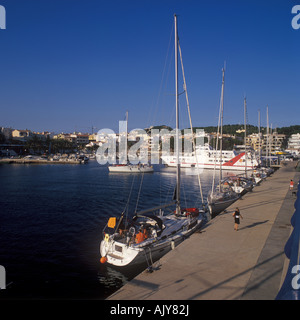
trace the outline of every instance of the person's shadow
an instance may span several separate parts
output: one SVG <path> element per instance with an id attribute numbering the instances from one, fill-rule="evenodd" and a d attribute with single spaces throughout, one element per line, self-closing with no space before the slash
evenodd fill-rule
<path id="1" fill-rule="evenodd" d="M 270 220 L 264 220 L 266 221 L 257 222 L 250 224 L 250 225 L 239 228 L 239 230 L 250 228 L 257 227 L 255 226 L 260 225 L 268 222 Z"/>

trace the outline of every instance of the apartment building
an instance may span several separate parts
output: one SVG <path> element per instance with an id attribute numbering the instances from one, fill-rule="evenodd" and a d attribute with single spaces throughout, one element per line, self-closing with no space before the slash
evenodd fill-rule
<path id="1" fill-rule="evenodd" d="M 277 132 L 273 132 L 268 135 L 267 134 L 261 135 L 263 134 L 252 134 L 246 137 L 246 145 L 247 145 L 251 147 L 256 151 L 260 151 L 258 150 L 265 151 L 268 146 L 268 151 L 273 152 L 277 151 L 283 148 L 283 144 L 286 138 L 286 135 L 282 134 L 278 134 Z"/>
<path id="2" fill-rule="evenodd" d="M 293 154 L 297 154 L 297 156 L 300 152 L 300 133 L 296 133 L 298 134 L 293 134 L 289 137 L 288 144 L 288 151 L 292 153 Z"/>

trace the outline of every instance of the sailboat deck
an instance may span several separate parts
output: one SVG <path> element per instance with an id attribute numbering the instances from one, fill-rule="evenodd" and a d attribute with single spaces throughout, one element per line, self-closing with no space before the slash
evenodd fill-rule
<path id="1" fill-rule="evenodd" d="M 164 225 L 165 225 L 167 230 L 168 230 L 168 234 L 170 234 L 174 233 L 185 226 L 187 223 L 187 218 L 184 218 L 172 216 L 166 216 L 163 221 Z M 163 234 L 164 236 L 164 233 Z"/>

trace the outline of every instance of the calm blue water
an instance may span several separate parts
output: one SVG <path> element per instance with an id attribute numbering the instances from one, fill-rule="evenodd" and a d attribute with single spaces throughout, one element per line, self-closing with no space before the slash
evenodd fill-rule
<path id="1" fill-rule="evenodd" d="M 132 188 L 131 196 L 129 201 L 131 209 L 135 209 L 142 175 L 109 173 L 106 166 L 101 166 L 94 160 L 85 165 L 0 165 L 0 264 L 6 268 L 7 289 L 0 291 L 0 298 L 45 299 L 59 298 L 82 299 L 104 299 L 142 270 L 135 270 L 125 273 L 100 263 L 99 245 L 102 237 L 102 231 L 109 216 L 119 216 L 125 206 Z M 167 203 L 171 200 L 175 183 L 175 169 L 156 166 L 156 172 L 144 175 L 138 210 Z M 182 182 L 182 206 L 195 206 L 201 203 L 197 175 L 187 175 L 183 169 Z M 205 199 L 212 179 L 212 172 L 205 172 L 201 178 Z"/>

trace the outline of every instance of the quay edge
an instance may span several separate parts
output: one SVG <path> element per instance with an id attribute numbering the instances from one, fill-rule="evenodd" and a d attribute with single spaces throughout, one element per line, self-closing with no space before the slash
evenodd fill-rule
<path id="1" fill-rule="evenodd" d="M 289 182 L 292 178 L 296 183 L 300 177 L 300 173 L 296 169 L 295 162 L 291 162 L 279 169 L 265 181 L 230 206 L 227 210 L 208 222 L 203 228 L 166 255 L 160 261 L 161 265 L 159 269 L 151 273 L 144 271 L 126 284 L 116 292 L 107 298 L 107 300 L 274 300 L 279 290 L 286 272 L 287 259 L 284 253 L 284 248 L 291 232 L 291 218 L 294 212 L 295 193 L 289 192 Z M 233 230 L 234 224 L 232 213 L 236 207 L 240 208 L 243 218 L 238 232 Z"/>

